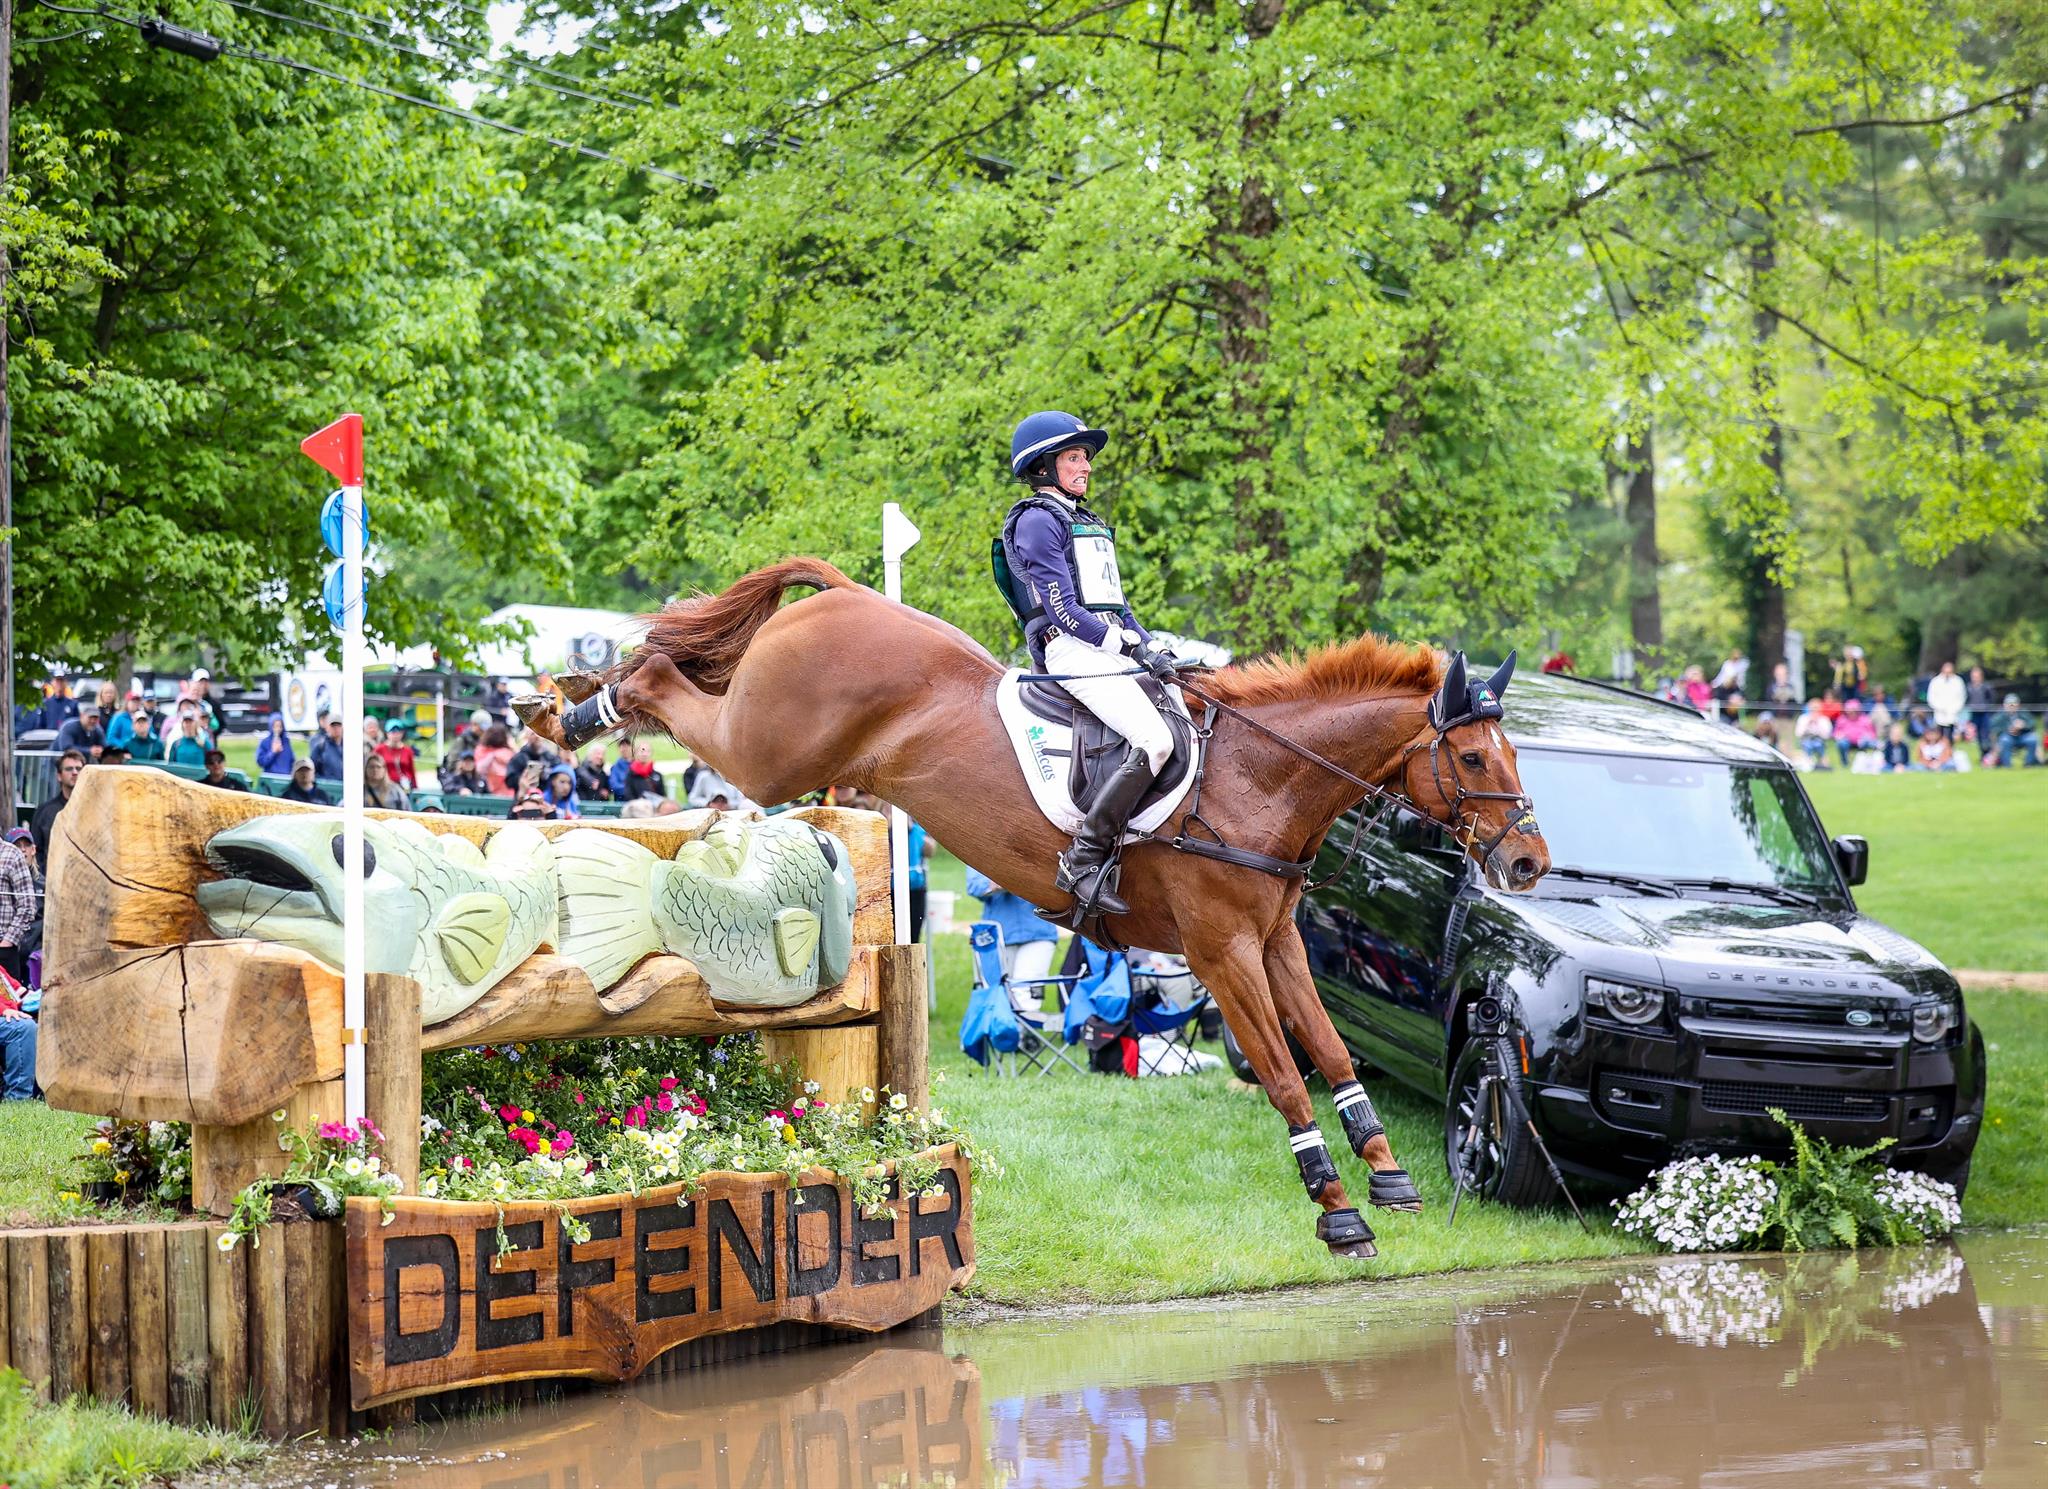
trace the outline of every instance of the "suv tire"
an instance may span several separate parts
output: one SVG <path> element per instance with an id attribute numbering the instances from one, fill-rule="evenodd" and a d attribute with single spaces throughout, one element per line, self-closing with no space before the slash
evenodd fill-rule
<path id="1" fill-rule="evenodd" d="M 1239 1045 L 1226 1019 L 1223 1026 L 1223 1044 L 1226 1063 L 1240 1081 L 1256 1086 L 1262 1085 L 1259 1075 Z M 1287 1037 L 1287 1046 L 1296 1068 L 1305 1078 L 1313 1073 L 1315 1067 L 1306 1052 L 1290 1033 Z"/>
<path id="2" fill-rule="evenodd" d="M 1503 1094 L 1499 1095 L 1497 1121 L 1493 1113 L 1483 1113 L 1474 1169 L 1466 1181 L 1467 1193 L 1516 1207 L 1531 1207 L 1554 1203 L 1560 1195 L 1529 1132 Z M 1444 1122 L 1446 1162 L 1455 1186 L 1459 1175 L 1461 1150 L 1465 1147 L 1484 1069 L 1484 1041 L 1467 1039 L 1454 1066 L 1446 1100 Z"/>

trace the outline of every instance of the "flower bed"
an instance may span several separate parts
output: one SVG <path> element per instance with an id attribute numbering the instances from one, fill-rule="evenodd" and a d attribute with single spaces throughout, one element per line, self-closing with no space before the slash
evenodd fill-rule
<path id="1" fill-rule="evenodd" d="M 1643 1187 L 1617 1203 L 1617 1227 L 1671 1251 L 1790 1250 L 1908 1244 L 1948 1235 L 1961 1221 L 1961 1207 L 1953 1185 L 1919 1174 L 1892 1170 L 1874 1161 L 1891 1141 L 1846 1150 L 1810 1136 L 1780 1110 L 1769 1113 L 1792 1134 L 1795 1158 L 1789 1166 L 1758 1157 L 1707 1156 L 1684 1159 L 1657 1170 Z"/>

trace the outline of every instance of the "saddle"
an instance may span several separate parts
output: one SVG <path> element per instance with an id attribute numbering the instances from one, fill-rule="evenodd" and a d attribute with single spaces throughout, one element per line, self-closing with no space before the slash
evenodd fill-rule
<path id="1" fill-rule="evenodd" d="M 1055 827 L 1070 835 L 1077 830 L 1104 777 L 1122 755 L 1126 742 L 1056 683 L 1026 682 L 1020 669 L 1010 669 L 998 684 L 997 707 L 1026 779 L 1042 812 Z M 1164 824 L 1188 793 L 1200 757 L 1195 727 L 1179 691 L 1148 676 L 1136 679 L 1169 724 L 1174 751 L 1135 810 L 1127 827 L 1126 840 L 1148 834 Z"/>

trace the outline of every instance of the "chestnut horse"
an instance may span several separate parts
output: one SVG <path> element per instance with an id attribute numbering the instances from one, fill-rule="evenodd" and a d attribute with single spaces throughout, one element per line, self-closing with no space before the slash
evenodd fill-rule
<path id="1" fill-rule="evenodd" d="M 1004 667 L 960 629 L 859 586 L 822 560 L 793 558 L 746 575 L 721 594 L 674 602 L 647 619 L 647 639 L 605 675 L 570 688 L 567 720 L 550 694 L 515 704 L 528 725 L 558 744 L 575 744 L 611 729 L 665 731 L 756 801 L 780 802 L 835 783 L 861 787 L 906 810 L 935 838 L 1002 887 L 1039 906 L 1067 903 L 1053 882 L 1054 860 L 1067 841 L 1036 806 L 999 719 L 994 695 Z M 1243 712 L 1218 718 L 1201 789 L 1201 817 L 1231 846 L 1295 863 L 1311 857 L 1332 823 L 1365 792 L 1330 766 L 1399 795 L 1449 828 L 1499 887 L 1525 889 L 1550 866 L 1493 702 L 1512 665 L 1468 691 L 1463 660 L 1367 637 L 1293 661 L 1259 661 L 1189 678 L 1190 690 Z M 1319 1215 L 1317 1235 L 1339 1255 L 1373 1256 L 1373 1239 L 1336 1173 L 1285 1039 L 1291 1032 L 1332 1087 L 1348 1140 L 1370 1168 L 1369 1201 L 1384 1208 L 1421 1208 L 1315 989 L 1293 912 L 1303 889 L 1299 875 L 1284 878 L 1143 841 L 1127 848 L 1121 889 L 1132 911 L 1110 923 L 1123 943 L 1183 954 L 1215 1000 L 1290 1131 L 1290 1146 Z M 822 591 L 783 608 L 784 591 L 798 585 Z"/>

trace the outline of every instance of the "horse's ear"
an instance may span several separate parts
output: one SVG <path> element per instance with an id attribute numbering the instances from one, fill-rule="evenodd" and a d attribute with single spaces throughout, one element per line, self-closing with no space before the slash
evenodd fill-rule
<path id="1" fill-rule="evenodd" d="M 1431 705 L 1430 716 L 1432 724 L 1441 729 L 1446 721 L 1463 716 L 1467 712 L 1469 688 L 1466 655 L 1461 650 L 1452 653 L 1446 668 L 1441 689 Z"/>
<path id="2" fill-rule="evenodd" d="M 1490 678 L 1486 686 L 1497 700 L 1503 696 L 1515 669 L 1518 654 L 1517 650 L 1511 650 L 1502 664 Z"/>

